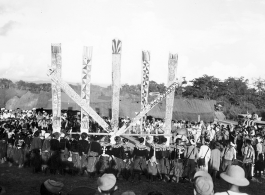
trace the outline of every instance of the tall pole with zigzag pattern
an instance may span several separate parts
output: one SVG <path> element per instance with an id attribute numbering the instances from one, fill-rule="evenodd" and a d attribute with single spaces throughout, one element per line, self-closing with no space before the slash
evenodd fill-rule
<path id="1" fill-rule="evenodd" d="M 149 86 L 149 82 L 150 64 L 150 52 L 148 51 L 142 51 L 142 73 L 141 90 L 141 109 L 145 109 L 144 108 L 148 103 L 148 98 Z M 144 122 L 145 124 L 146 116 L 144 116 L 141 120 L 141 124 L 140 128 L 141 132 L 142 133 L 145 127 Z"/>
<path id="2" fill-rule="evenodd" d="M 81 93 L 81 98 L 85 101 L 87 105 L 90 105 L 90 93 L 91 75 L 92 57 L 92 47 L 88 47 L 84 46 L 83 49 L 83 59 L 82 74 Z M 81 107 L 81 132 L 85 132 L 88 133 L 89 129 L 89 116 Z"/>

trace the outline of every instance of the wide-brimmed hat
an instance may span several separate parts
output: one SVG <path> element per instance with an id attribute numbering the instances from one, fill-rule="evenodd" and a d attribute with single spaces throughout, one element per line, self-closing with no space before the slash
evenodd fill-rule
<path id="1" fill-rule="evenodd" d="M 249 181 L 245 178 L 245 173 L 243 169 L 240 166 L 236 165 L 232 165 L 228 167 L 229 168 L 225 172 L 220 175 L 222 179 L 231 184 L 233 184 L 239 186 L 247 186 L 249 185 Z"/>
<path id="2" fill-rule="evenodd" d="M 209 195 L 213 194 L 213 182 L 211 177 L 207 172 L 203 171 L 199 171 L 195 173 L 194 178 L 194 187 L 196 192 L 201 195 Z"/>
<path id="3" fill-rule="evenodd" d="M 114 186 L 116 183 L 116 177 L 112 174 L 103 174 L 102 176 L 98 178 L 97 183 L 99 189 L 100 187 L 100 190 L 105 191 L 107 191 L 114 187 Z"/>
<path id="4" fill-rule="evenodd" d="M 56 194 L 58 194 L 62 189 L 64 185 L 62 182 L 59 182 L 52 180 L 49 179 L 45 181 L 44 184 L 45 188 L 50 192 Z"/>

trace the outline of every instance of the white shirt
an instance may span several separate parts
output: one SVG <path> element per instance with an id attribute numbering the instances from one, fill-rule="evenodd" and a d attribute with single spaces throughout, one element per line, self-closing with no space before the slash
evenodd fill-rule
<path id="1" fill-rule="evenodd" d="M 4 119 L 6 119 L 10 117 L 10 113 L 4 113 L 3 116 Z"/>
<path id="2" fill-rule="evenodd" d="M 205 156 L 205 160 L 207 163 L 210 159 L 211 155 L 211 149 L 206 145 L 202 145 L 200 148 L 200 150 L 198 156 L 199 157 L 204 158 Z"/>
<path id="3" fill-rule="evenodd" d="M 216 133 L 214 129 L 211 129 L 210 132 L 210 141 L 212 141 L 215 137 L 215 133 Z"/>
<path id="4" fill-rule="evenodd" d="M 229 191 L 223 192 L 218 192 L 213 195 L 249 195 L 245 193 L 239 193 L 228 190 Z M 228 193 L 227 194 L 227 192 L 228 192 Z"/>

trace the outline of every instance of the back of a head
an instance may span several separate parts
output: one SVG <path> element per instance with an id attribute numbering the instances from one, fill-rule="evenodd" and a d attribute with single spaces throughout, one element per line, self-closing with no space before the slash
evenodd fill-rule
<path id="1" fill-rule="evenodd" d="M 194 178 L 194 191 L 195 191 L 197 195 L 213 195 L 213 182 L 211 177 L 207 172 L 203 171 L 199 171 L 195 173 Z"/>
<path id="2" fill-rule="evenodd" d="M 99 192 L 104 195 L 111 195 L 117 190 L 116 181 L 116 176 L 115 178 L 114 174 L 105 174 L 107 173 L 104 174 L 100 177 L 99 177 L 97 181 L 98 187 Z"/>

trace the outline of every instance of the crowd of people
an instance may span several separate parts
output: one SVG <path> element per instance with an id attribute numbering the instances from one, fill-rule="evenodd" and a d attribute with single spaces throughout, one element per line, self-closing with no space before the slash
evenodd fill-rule
<path id="1" fill-rule="evenodd" d="M 41 172 L 57 174 L 87 175 L 93 178 L 98 177 L 98 189 L 101 194 L 113 194 L 116 190 L 116 180 L 125 180 L 132 182 L 145 178 L 151 182 L 163 182 L 167 183 L 194 182 L 194 193 L 204 195 L 214 194 L 214 186 L 218 178 L 222 178 L 233 186 L 226 194 L 239 194 L 239 187 L 248 185 L 253 176 L 260 177 L 264 173 L 264 162 L 265 142 L 263 144 L 264 128 L 259 126 L 235 125 L 227 125 L 216 123 L 193 122 L 181 120 L 172 122 L 172 136 L 168 137 L 163 136 L 165 124 L 163 120 L 148 117 L 142 127 L 140 122 L 133 126 L 129 133 L 138 133 L 142 130 L 147 134 L 157 134 L 157 136 L 135 136 L 138 143 L 132 146 L 128 139 L 119 136 L 115 137 L 115 143 L 112 143 L 109 136 L 93 136 L 80 131 L 80 117 L 70 117 L 65 114 L 62 115 L 62 131 L 54 133 L 52 129 L 52 117 L 44 111 L 36 109 L 16 111 L 1 109 L 0 116 L 0 157 L 1 163 L 6 163 L 10 166 L 25 167 L 32 167 L 33 172 Z M 49 180 L 43 183 L 41 187 L 41 194 L 46 194 L 53 185 L 57 186 L 56 181 Z M 90 124 L 90 132 L 99 132 L 103 130 L 92 120 Z M 129 118 L 122 118 L 120 122 L 120 126 L 131 123 Z M 64 185 L 58 183 L 59 189 Z M 106 122 L 110 122 L 109 118 L 105 118 Z M 58 194 L 59 190 L 51 193 Z"/>

